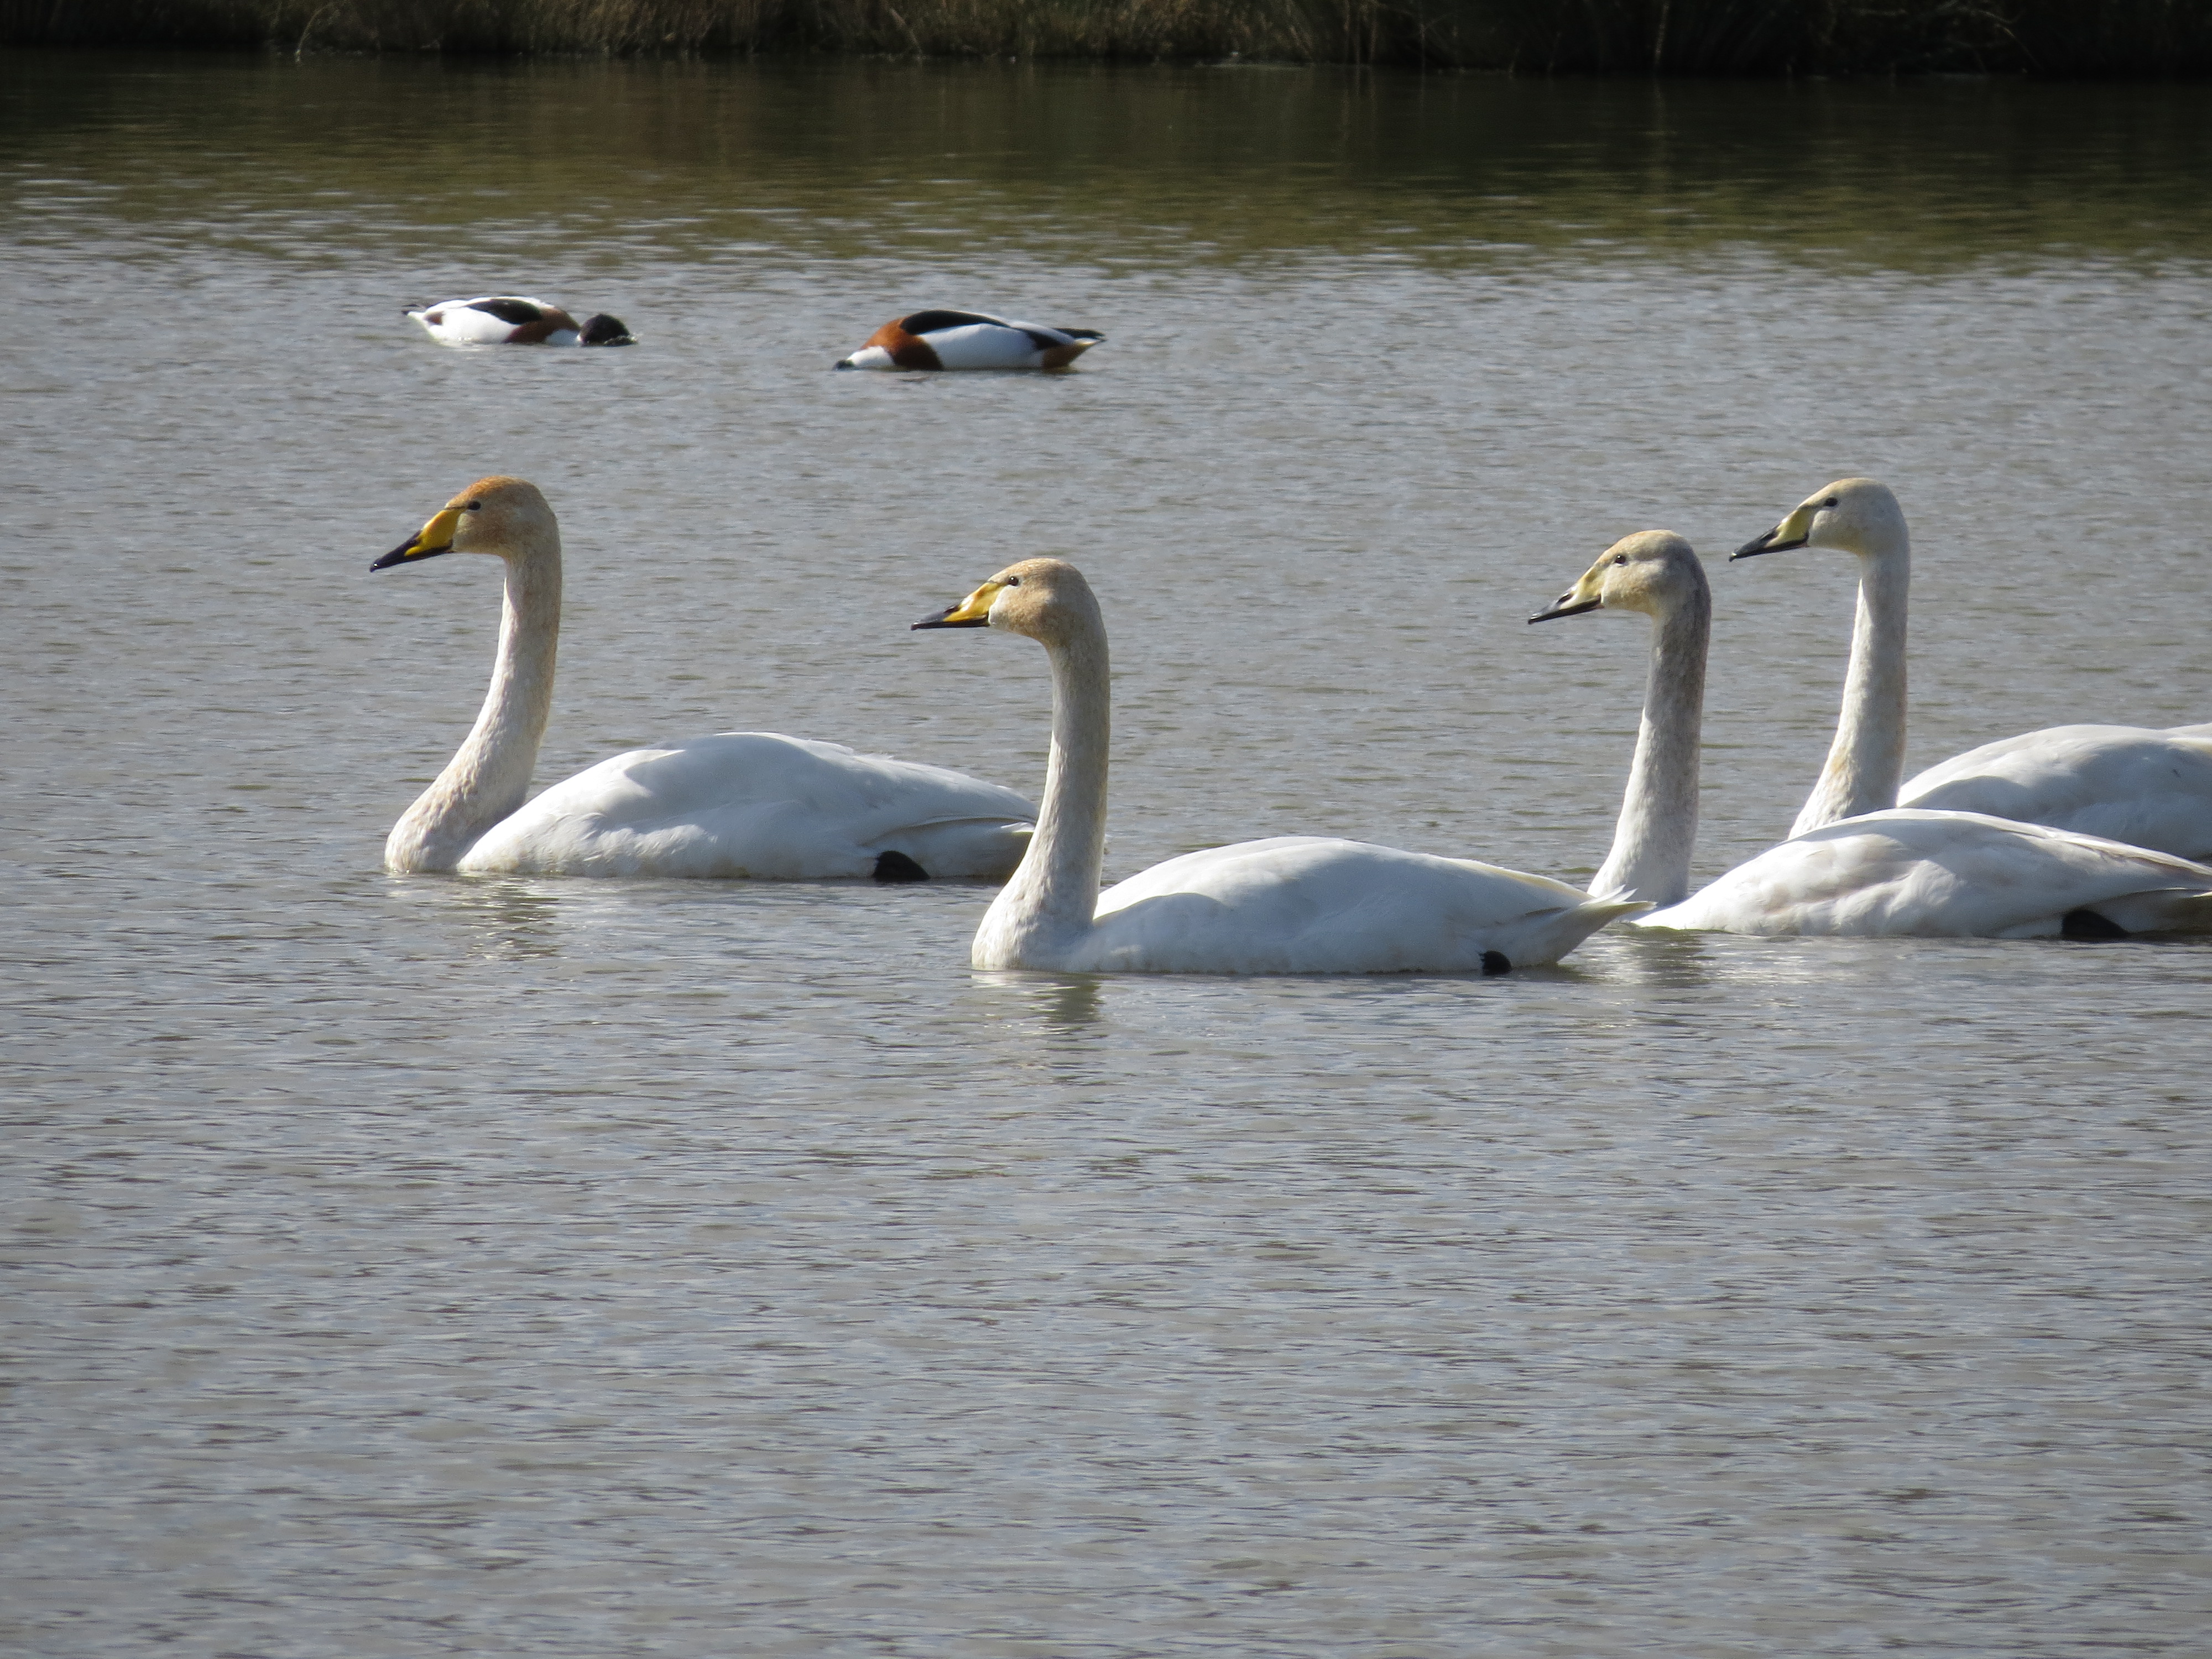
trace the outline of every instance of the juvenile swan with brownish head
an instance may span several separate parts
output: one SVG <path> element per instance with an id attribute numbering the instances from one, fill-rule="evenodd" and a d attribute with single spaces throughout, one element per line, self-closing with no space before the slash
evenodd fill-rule
<path id="1" fill-rule="evenodd" d="M 1823 773 L 1792 830 L 1800 835 L 1844 817 L 1897 806 L 1967 811 L 2091 836 L 2200 861 L 2212 859 L 2212 723 L 2160 729 L 2089 723 L 2053 726 L 1998 739 L 1931 767 L 1901 783 L 1907 721 L 1905 633 L 1911 572 L 1911 542 L 1902 509 L 1891 490 L 1874 479 L 1840 479 L 1804 501 L 1773 528 L 1737 550 L 1738 559 L 1802 548 L 1838 550 L 1856 555 L 1860 567 L 1860 599 L 1837 734 Z"/>
<path id="2" fill-rule="evenodd" d="M 1607 610 L 1640 610 L 1653 617 L 1654 641 L 1643 720 L 1613 848 L 1591 890 L 1654 898 L 1668 907 L 1634 920 L 1632 926 L 1778 935 L 2112 938 L 2136 933 L 2212 929 L 2212 869 L 2167 854 L 2092 836 L 1968 811 L 1889 808 L 1823 819 L 1684 898 L 1697 825 L 1698 742 L 1710 618 L 1710 592 L 1688 544 L 1668 532 L 1646 532 L 1621 539 L 1534 622 Z M 1847 720 L 1815 800 L 1849 801 L 1893 752 L 1879 732 Z M 1876 698 L 1883 665 L 1854 655 L 1854 679 Z M 1881 628 L 1887 597 L 1879 591 L 1861 614 Z M 1880 526 L 1883 515 L 1877 498 L 1859 522 Z"/>

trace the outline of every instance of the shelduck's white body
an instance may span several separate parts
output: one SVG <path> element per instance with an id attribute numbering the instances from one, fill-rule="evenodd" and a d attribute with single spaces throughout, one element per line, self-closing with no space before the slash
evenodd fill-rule
<path id="1" fill-rule="evenodd" d="M 1063 368 L 1104 337 L 1094 330 L 1059 328 L 1004 319 L 976 313 L 934 309 L 914 313 L 883 325 L 861 348 L 835 365 L 842 369 L 983 370 Z"/>
<path id="2" fill-rule="evenodd" d="M 891 880 L 1002 878 L 1015 867 L 1027 845 L 1035 809 L 1016 792 L 940 768 L 859 754 L 842 745 L 763 732 L 732 732 L 691 738 L 616 755 L 523 804 L 550 708 L 561 603 L 561 552 L 556 521 L 540 491 L 521 479 L 492 476 L 455 497 L 418 532 L 374 565 L 380 569 L 456 551 L 496 554 L 507 568 L 504 612 L 493 679 L 476 725 L 449 764 L 392 828 L 385 861 L 395 872 L 457 872 L 597 876 Z"/>
<path id="3" fill-rule="evenodd" d="M 1110 733 L 1110 697 L 1105 631 L 1094 595 L 1078 570 L 1059 559 L 1030 559 L 1012 566 L 917 628 L 990 627 L 1020 634 L 1046 647 L 1054 688 L 1052 742 L 1044 795 L 1030 852 L 985 916 L 970 951 L 976 968 L 1249 975 L 1492 972 L 1554 962 L 1613 917 L 1646 908 L 1632 902 L 1596 901 L 1567 884 L 1470 860 L 1435 857 L 1345 840 L 1293 836 L 1244 842 L 1175 857 L 1100 893 Z"/>
<path id="4" fill-rule="evenodd" d="M 621 321 L 605 314 L 594 315 L 580 325 L 568 312 L 550 302 L 526 296 L 489 295 L 408 309 L 405 314 L 420 324 L 433 338 L 449 346 L 526 344 L 616 346 L 635 343 Z"/>

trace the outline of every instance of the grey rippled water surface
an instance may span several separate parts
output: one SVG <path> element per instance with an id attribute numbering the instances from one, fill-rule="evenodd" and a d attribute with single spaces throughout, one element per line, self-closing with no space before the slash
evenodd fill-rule
<path id="1" fill-rule="evenodd" d="M 26 1656 L 802 1656 L 2191 1655 L 2210 1628 L 2205 1288 L 2212 950 L 2203 944 L 1596 939 L 1559 969 L 1492 980 L 1097 980 L 969 971 L 983 890 L 387 878 L 382 833 L 459 739 L 483 691 L 497 605 L 489 560 L 368 573 L 455 489 L 492 470 L 538 478 L 563 517 L 570 597 L 544 780 L 651 737 L 750 726 L 833 738 L 1036 787 L 1048 696 L 1041 657 L 1020 641 L 906 629 L 1015 556 L 1062 552 L 1091 574 L 1113 627 L 1118 703 L 1111 874 L 1186 848 L 1297 829 L 1587 876 L 1604 851 L 1637 719 L 1644 629 L 1620 617 L 1522 627 L 1611 538 L 1663 525 L 1712 556 L 1718 606 L 1700 872 L 1712 875 L 1784 833 L 1833 723 L 1855 574 L 1839 554 L 1717 561 L 1831 477 L 1870 471 L 1896 486 L 1917 528 L 1914 760 L 2053 721 L 2211 719 L 2212 131 L 2199 90 L 1973 83 L 1647 86 L 1296 72 L 827 64 L 532 66 L 21 55 L 0 62 L 0 296 L 5 296 L 5 839 L 6 1578 L 0 1649 Z M 1068 375 L 923 379 L 826 372 L 887 316 L 933 303 L 996 308 L 1110 337 Z M 518 289 L 624 317 L 643 342 L 624 352 L 442 351 L 399 318 L 402 302 Z"/>

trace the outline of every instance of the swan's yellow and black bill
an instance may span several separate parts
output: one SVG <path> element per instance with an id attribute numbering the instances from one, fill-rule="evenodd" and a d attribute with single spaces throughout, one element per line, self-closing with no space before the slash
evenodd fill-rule
<path id="1" fill-rule="evenodd" d="M 1526 622 L 1532 623 L 1583 613 L 1600 608 L 1603 601 L 1598 597 L 1580 597 L 1580 583 L 1577 587 L 1563 595 L 1543 610 L 1528 617 Z"/>
<path id="2" fill-rule="evenodd" d="M 911 624 L 911 629 L 987 626 L 992 603 L 1007 584 L 998 582 L 985 582 L 958 604 Z"/>
<path id="3" fill-rule="evenodd" d="M 1806 546 L 1808 538 L 1813 517 L 1820 509 L 1818 503 L 1808 503 L 1796 509 L 1772 529 L 1735 550 L 1730 556 L 1732 560 Z"/>
<path id="4" fill-rule="evenodd" d="M 434 515 L 416 535 L 373 563 L 372 571 L 450 553 L 462 509 L 449 506 Z"/>
<path id="5" fill-rule="evenodd" d="M 1578 614 L 1599 608 L 1602 605 L 1601 574 L 1607 560 L 1602 557 L 1565 593 L 1545 608 L 1525 619 L 1530 623 Z"/>

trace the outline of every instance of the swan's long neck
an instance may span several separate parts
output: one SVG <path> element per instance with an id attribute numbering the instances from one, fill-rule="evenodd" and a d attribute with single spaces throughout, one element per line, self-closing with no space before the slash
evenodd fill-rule
<path id="1" fill-rule="evenodd" d="M 1910 545 L 1900 531 L 1888 544 L 1860 554 L 1861 574 L 1852 647 L 1838 727 L 1823 772 L 1790 831 L 1794 837 L 1838 820 L 1894 806 L 1902 777 L 1906 732 L 1906 627 L 1910 580 Z"/>
<path id="2" fill-rule="evenodd" d="M 1701 723 L 1711 622 L 1711 597 L 1701 583 L 1693 598 L 1656 621 L 1650 663 L 1638 743 L 1611 851 L 1589 890 L 1594 897 L 1642 899 L 1666 907 L 1686 898 L 1698 822 Z"/>
<path id="3" fill-rule="evenodd" d="M 486 697 L 473 728 L 446 768 L 395 824 L 386 842 L 386 866 L 395 872 L 450 872 L 478 838 L 522 805 L 533 770 L 551 703 L 561 605 L 562 571 L 556 539 L 507 556 L 503 612 L 495 665 Z"/>
<path id="4" fill-rule="evenodd" d="M 1048 647 L 1053 674 L 1054 714 L 1048 773 L 1036 830 L 1021 864 L 994 902 L 975 939 L 971 959 L 976 968 L 1048 967 L 1085 937 L 1092 927 L 1099 887 L 1105 829 L 1110 732 L 1110 677 L 1104 629 L 1095 623 Z"/>

